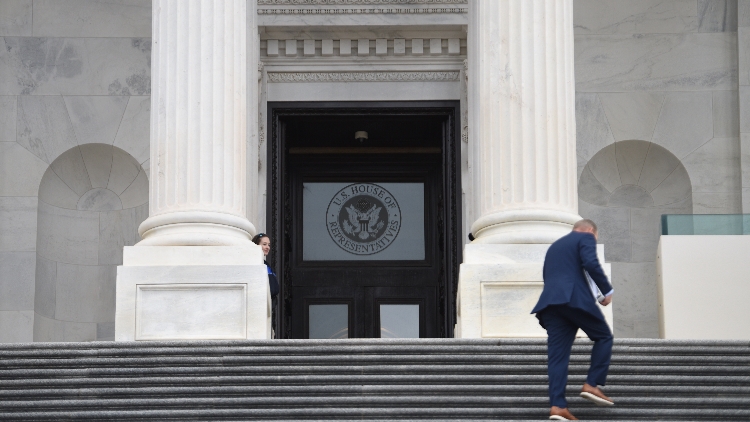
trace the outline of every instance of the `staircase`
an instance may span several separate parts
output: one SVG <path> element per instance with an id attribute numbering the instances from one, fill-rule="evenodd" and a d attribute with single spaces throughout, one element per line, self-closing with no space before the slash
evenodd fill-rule
<path id="1" fill-rule="evenodd" d="M 399 340 L 303 340 L 130 343 L 111 342 L 10 344 L 0 346 L 0 420 L 451 420 L 542 420 L 547 418 L 546 347 L 543 339 L 471 340 L 449 339 Z M 584 420 L 613 420 L 750 421 L 750 342 L 680 341 L 616 339 L 606 393 L 617 402 L 612 408 L 599 408 L 576 396 L 585 378 L 591 345 L 587 340 L 576 341 L 572 355 L 568 396 L 572 413 Z"/>

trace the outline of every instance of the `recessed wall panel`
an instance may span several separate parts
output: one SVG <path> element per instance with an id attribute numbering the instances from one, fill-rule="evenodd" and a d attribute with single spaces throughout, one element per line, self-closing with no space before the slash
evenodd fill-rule
<path id="1" fill-rule="evenodd" d="M 538 300 L 543 288 L 543 282 L 481 282 L 481 315 L 482 337 L 524 337 L 546 335 L 545 331 L 540 326 L 536 317 L 530 313 Z"/>
<path id="2" fill-rule="evenodd" d="M 135 340 L 205 339 L 246 339 L 247 314 L 246 307 L 246 284 L 174 284 L 172 285 L 137 285 L 136 330 Z"/>

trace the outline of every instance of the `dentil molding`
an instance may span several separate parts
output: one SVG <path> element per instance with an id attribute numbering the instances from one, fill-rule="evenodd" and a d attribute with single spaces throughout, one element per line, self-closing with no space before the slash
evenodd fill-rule
<path id="1" fill-rule="evenodd" d="M 460 71 L 404 72 L 391 72 L 376 71 L 372 72 L 268 72 L 268 81 L 272 83 L 328 82 L 441 82 L 450 82 L 459 81 L 460 77 Z"/>
<path id="2" fill-rule="evenodd" d="M 381 8 L 359 9 L 341 8 L 319 9 L 258 9 L 257 12 L 260 15 L 305 15 L 328 14 L 437 14 L 464 13 L 468 13 L 468 9 L 464 8 Z"/>

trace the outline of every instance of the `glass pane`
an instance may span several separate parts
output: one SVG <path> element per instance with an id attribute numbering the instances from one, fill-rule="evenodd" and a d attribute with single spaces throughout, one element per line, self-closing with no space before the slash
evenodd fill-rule
<path id="1" fill-rule="evenodd" d="M 319 305 L 309 305 L 309 339 L 334 339 L 349 338 L 348 328 L 349 324 L 348 317 L 348 304 L 323 304 Z"/>
<path id="2" fill-rule="evenodd" d="M 419 338 L 419 304 L 380 304 L 380 311 L 381 338 Z"/>
<path id="3" fill-rule="evenodd" d="M 671 215 L 662 215 L 662 235 L 750 235 L 750 214 L 711 214 L 695 215 L 691 214 Z"/>
<path id="4" fill-rule="evenodd" d="M 350 260 L 425 260 L 424 211 L 424 183 L 304 183 L 303 188 L 303 259 L 307 261 Z"/>

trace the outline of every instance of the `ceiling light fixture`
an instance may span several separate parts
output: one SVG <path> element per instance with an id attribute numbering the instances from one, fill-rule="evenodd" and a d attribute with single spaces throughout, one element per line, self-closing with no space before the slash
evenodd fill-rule
<path id="1" fill-rule="evenodd" d="M 355 134 L 355 139 L 360 142 L 360 144 L 364 143 L 364 141 L 368 139 L 368 133 L 365 131 L 356 131 Z"/>

